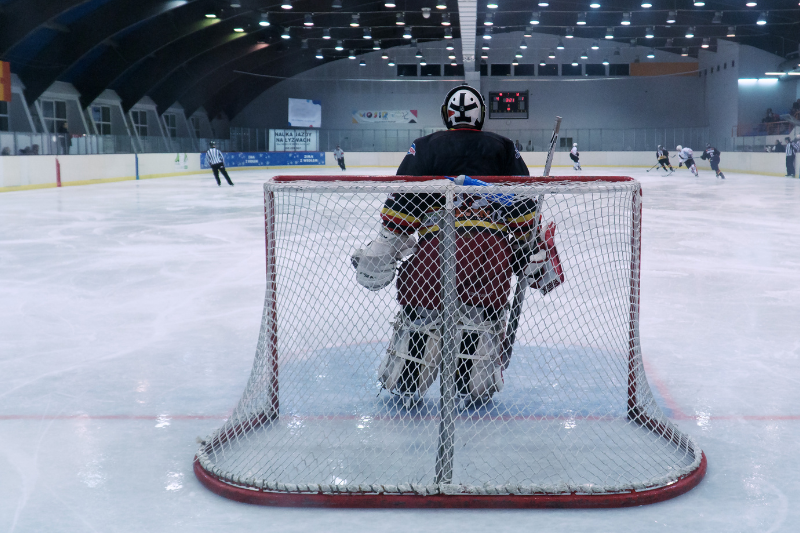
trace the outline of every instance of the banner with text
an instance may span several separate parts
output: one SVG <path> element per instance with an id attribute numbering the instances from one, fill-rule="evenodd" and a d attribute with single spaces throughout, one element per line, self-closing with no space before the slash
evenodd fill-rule
<path id="1" fill-rule="evenodd" d="M 417 110 L 409 110 L 371 111 L 357 110 L 352 112 L 352 121 L 356 124 L 393 124 L 404 123 L 412 124 L 417 123 Z"/>
<path id="2" fill-rule="evenodd" d="M 293 166 L 312 165 L 325 165 L 325 152 L 229 152 L 224 154 L 225 166 L 230 168 L 245 167 Z M 211 168 L 207 161 L 207 153 L 201 153 L 201 168 L 206 169 Z"/>
<path id="3" fill-rule="evenodd" d="M 315 130 L 277 129 L 269 129 L 269 152 L 305 152 L 318 150 L 318 140 L 319 132 Z"/>

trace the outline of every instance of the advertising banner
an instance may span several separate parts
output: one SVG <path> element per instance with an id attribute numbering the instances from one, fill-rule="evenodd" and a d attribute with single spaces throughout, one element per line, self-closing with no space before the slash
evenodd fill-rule
<path id="1" fill-rule="evenodd" d="M 254 167 L 281 166 L 325 165 L 325 152 L 230 152 L 224 154 L 225 166 L 229 168 Z M 201 168 L 206 169 L 210 169 L 207 160 L 206 153 L 201 153 Z"/>
<path id="2" fill-rule="evenodd" d="M 389 124 L 406 123 L 410 124 L 417 123 L 417 110 L 361 110 L 352 111 L 352 120 L 354 124 Z"/>
<path id="3" fill-rule="evenodd" d="M 296 127 L 317 128 L 321 127 L 321 101 L 317 100 L 309 100 L 288 98 L 288 125 L 291 127 Z"/>
<path id="4" fill-rule="evenodd" d="M 274 129 L 269 129 L 269 152 L 306 152 L 318 150 L 318 140 L 319 132 L 316 130 Z"/>

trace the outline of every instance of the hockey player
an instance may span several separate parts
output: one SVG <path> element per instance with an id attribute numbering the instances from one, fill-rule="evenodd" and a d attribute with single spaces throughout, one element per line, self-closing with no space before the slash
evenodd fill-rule
<path id="1" fill-rule="evenodd" d="M 570 152 L 570 157 L 573 162 L 573 170 L 582 170 L 579 160 L 578 144 L 574 142 L 572 148 Z"/>
<path id="2" fill-rule="evenodd" d="M 709 159 L 711 167 L 716 173 L 717 178 L 725 179 L 724 174 L 720 171 L 719 167 L 720 159 L 720 152 L 716 148 L 711 146 L 710 143 L 706 143 L 706 148 L 700 158 L 704 160 Z"/>
<path id="3" fill-rule="evenodd" d="M 669 160 L 669 152 L 662 145 L 658 145 L 657 153 L 656 154 L 658 162 L 665 171 L 669 171 L 671 173 L 675 171 L 671 164 Z"/>
<path id="4" fill-rule="evenodd" d="M 684 165 L 689 170 L 697 177 L 699 176 L 695 163 L 693 159 L 693 152 L 691 148 L 678 145 L 676 148 L 680 160 L 679 164 L 679 168 Z"/>
<path id="5" fill-rule="evenodd" d="M 516 198 L 512 195 L 461 195 L 455 201 L 456 229 L 456 286 L 458 305 L 456 332 L 458 394 L 469 403 L 489 400 L 503 386 L 501 352 L 505 334 L 505 318 L 512 272 L 522 277 L 535 288 L 551 290 L 542 277 L 549 256 L 534 229 L 537 222 L 537 202 L 534 197 Z M 377 236 L 364 249 L 356 250 L 352 256 L 357 282 L 370 290 L 379 290 L 392 283 L 398 261 L 407 256 L 397 271 L 397 299 L 401 309 L 394 323 L 394 334 L 378 372 L 381 385 L 391 392 L 402 396 L 406 405 L 421 397 L 437 377 L 442 342 L 440 302 L 441 286 L 439 271 L 439 213 L 444 205 L 444 195 L 437 193 L 394 193 L 386 200 L 381 212 L 382 226 Z M 479 91 L 463 84 L 449 91 L 441 108 L 442 118 L 447 129 L 416 139 L 398 169 L 397 175 L 426 176 L 459 176 L 456 183 L 469 185 L 482 184 L 464 175 L 529 176 L 528 168 L 510 139 L 482 130 L 486 106 Z"/>

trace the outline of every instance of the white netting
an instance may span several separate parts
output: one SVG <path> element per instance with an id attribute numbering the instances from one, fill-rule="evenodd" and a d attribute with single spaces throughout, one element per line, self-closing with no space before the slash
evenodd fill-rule
<path id="1" fill-rule="evenodd" d="M 665 417 L 653 399 L 643 370 L 638 332 L 641 193 L 638 181 L 535 183 L 462 188 L 442 179 L 418 183 L 266 183 L 267 287 L 262 325 L 253 369 L 243 397 L 225 425 L 205 439 L 196 457 L 202 469 L 224 483 L 266 491 L 307 493 L 512 494 L 620 493 L 665 487 L 699 469 L 701 450 Z M 373 292 L 357 284 L 351 254 L 377 237 L 387 197 L 423 199 L 423 215 L 417 215 L 419 241 L 412 255 L 400 261 L 398 275 L 387 288 Z M 524 260 L 537 251 L 559 258 L 564 281 L 548 292 L 529 286 L 525 291 L 510 360 L 504 370 L 503 346 Z M 531 253 L 515 253 L 526 230 Z M 514 221 L 542 221 L 519 229 L 514 237 Z M 510 211 L 526 202 L 538 211 Z M 398 217 L 396 201 L 383 219 Z M 425 369 L 431 385 L 420 395 Z M 528 281 L 543 286 L 541 270 Z"/>

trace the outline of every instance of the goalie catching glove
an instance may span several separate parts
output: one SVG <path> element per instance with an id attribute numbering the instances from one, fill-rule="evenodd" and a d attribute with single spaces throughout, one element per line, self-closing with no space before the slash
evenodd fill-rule
<path id="1" fill-rule="evenodd" d="M 548 293 L 563 283 L 565 279 L 557 250 L 555 244 L 555 235 L 556 225 L 552 221 L 546 224 L 543 234 L 533 242 L 522 242 L 515 253 L 517 263 L 521 271 L 518 275 L 524 279 L 527 286 L 540 290 L 543 295 Z"/>
<path id="2" fill-rule="evenodd" d="M 386 228 L 382 228 L 376 238 L 363 249 L 356 250 L 351 257 L 351 261 L 356 271 L 356 279 L 359 284 L 372 291 L 377 291 L 389 285 L 394 278 L 397 261 L 412 251 L 416 243 L 416 238 L 412 235 L 396 234 Z"/>

